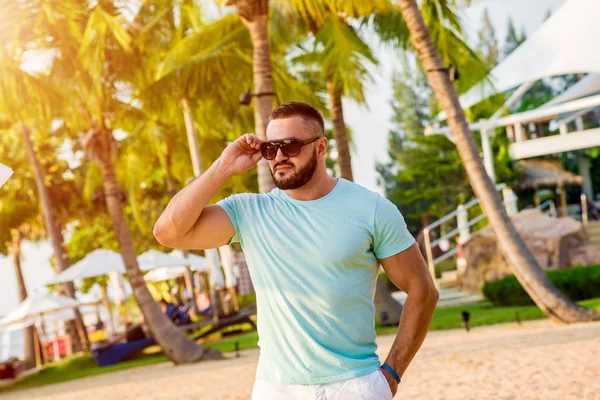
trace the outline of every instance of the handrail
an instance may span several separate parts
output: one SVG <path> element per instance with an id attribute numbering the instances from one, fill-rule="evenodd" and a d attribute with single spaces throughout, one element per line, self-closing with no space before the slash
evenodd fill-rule
<path id="1" fill-rule="evenodd" d="M 467 241 L 470 234 L 470 227 L 487 218 L 485 214 L 483 213 L 471 219 L 462 222 L 458 221 L 458 226 L 435 240 L 431 241 L 430 233 L 435 228 L 452 219 L 457 217 L 461 213 L 465 213 L 472 207 L 480 203 L 480 199 L 476 198 L 461 206 L 454 211 L 426 226 L 423 231 L 428 267 L 432 276 L 435 276 L 435 265 L 457 254 L 461 250 L 458 246 L 445 252 L 445 253 L 434 259 L 433 254 L 433 248 L 441 243 L 442 241 L 447 240 L 461 233 L 462 230 L 465 230 L 467 234 Z M 556 208 L 553 200 L 547 200 L 536 208 L 542 211 L 549 207 L 550 216 L 556 217 Z M 509 187 L 504 183 L 496 185 L 496 191 L 503 191 Z"/>
<path id="2" fill-rule="evenodd" d="M 549 206 L 550 208 L 550 215 L 553 217 L 557 217 L 555 204 L 553 200 L 549 199 L 544 202 L 537 207 L 536 208 L 543 212 L 546 207 Z"/>
<path id="3" fill-rule="evenodd" d="M 438 226 L 452 218 L 458 214 L 457 210 L 452 212 L 432 223 L 424 228 L 430 230 Z M 479 204 L 481 202 L 477 197 L 463 206 L 464 210 L 467 210 L 475 205 Z M 504 182 L 500 184 L 496 185 L 496 191 L 506 190 L 507 186 Z"/>

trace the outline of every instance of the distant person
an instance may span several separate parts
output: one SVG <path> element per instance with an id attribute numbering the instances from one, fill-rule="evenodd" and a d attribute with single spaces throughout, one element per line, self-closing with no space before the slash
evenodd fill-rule
<path id="1" fill-rule="evenodd" d="M 170 319 L 177 325 L 185 325 L 190 323 L 191 321 L 187 313 L 187 312 L 182 311 L 181 307 L 176 306 L 173 304 L 167 301 L 164 298 L 160 300 L 161 309 L 166 316 Z"/>
<path id="2" fill-rule="evenodd" d="M 196 299 L 198 308 L 201 315 L 208 316 L 213 316 L 213 308 L 210 299 L 209 295 L 206 292 L 202 291 L 203 292 L 199 292 Z"/>
<path id="3" fill-rule="evenodd" d="M 266 141 L 248 133 L 231 143 L 210 168 L 176 195 L 155 225 L 154 233 L 159 242 L 169 247 L 195 249 L 212 249 L 234 242 L 242 242 L 257 297 L 259 343 L 261 348 L 252 397 L 256 400 L 391 399 L 397 390 L 400 379 L 425 337 L 438 299 L 438 293 L 421 254 L 398 209 L 387 199 L 347 180 L 334 178 L 328 175 L 326 165 L 328 141 L 324 135 L 323 118 L 317 110 L 305 103 L 285 103 L 272 112 L 266 131 Z M 397 337 L 383 366 L 376 353 L 373 298 L 380 263 L 393 283 L 408 294 Z M 207 205 L 211 199 L 230 178 L 254 168 L 264 157 L 268 162 L 276 188 L 271 193 L 234 195 L 214 205 Z"/>

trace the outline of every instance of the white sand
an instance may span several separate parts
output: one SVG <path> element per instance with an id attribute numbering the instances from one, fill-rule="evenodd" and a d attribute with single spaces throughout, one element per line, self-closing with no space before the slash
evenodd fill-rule
<path id="1" fill-rule="evenodd" d="M 469 333 L 459 330 L 430 333 L 405 375 L 396 399 L 461 399 L 545 399 L 600 399 L 600 323 L 559 326 L 548 320 L 526 322 L 520 327 L 514 323 L 474 329 Z M 258 354 L 258 350 L 241 351 L 241 357 L 177 367 L 167 363 L 121 371 L 43 387 L 2 394 L 2 400 L 27 399 L 77 400 L 108 399 L 112 400 L 139 399 L 219 399 L 250 399 Z M 394 338 L 393 336 L 382 336 L 378 338 L 380 359 L 384 359 Z"/>

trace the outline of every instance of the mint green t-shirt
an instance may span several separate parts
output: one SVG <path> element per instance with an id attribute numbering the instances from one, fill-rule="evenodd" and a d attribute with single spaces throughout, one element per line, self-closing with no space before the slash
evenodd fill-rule
<path id="1" fill-rule="evenodd" d="M 339 179 L 333 190 L 324 197 L 311 201 L 297 201 L 278 188 L 265 194 L 242 194 L 230 196 L 217 204 L 226 211 L 236 231 L 231 241 L 240 242 L 245 253 L 250 275 L 256 292 L 260 355 L 255 378 L 281 384 L 322 384 L 340 381 L 369 374 L 377 370 L 381 365 L 376 352 L 373 299 L 379 266 L 377 260 L 395 255 L 411 246 L 414 242 L 398 209 L 389 201 L 381 196 L 347 180 Z"/>

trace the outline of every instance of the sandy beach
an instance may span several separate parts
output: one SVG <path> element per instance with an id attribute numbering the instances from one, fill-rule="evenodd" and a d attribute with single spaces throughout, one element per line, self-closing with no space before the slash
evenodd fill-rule
<path id="1" fill-rule="evenodd" d="M 600 399 L 600 323 L 580 324 L 564 326 L 557 325 L 548 320 L 525 322 L 522 326 L 507 324 L 477 328 L 468 333 L 461 330 L 431 332 L 405 375 L 396 399 L 474 399 L 562 399 Z M 67 400 L 120 399 L 150 399 L 241 400 L 250 398 L 259 350 L 242 351 L 240 357 L 179 367 L 166 363 L 126 370 L 49 386 L 2 394 L 2 400 L 29 399 Z M 394 336 L 379 336 L 378 341 L 380 358 L 385 358 L 393 340 Z"/>

